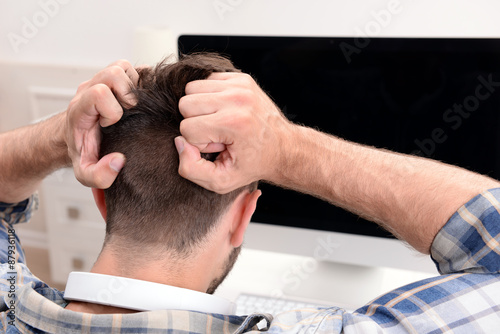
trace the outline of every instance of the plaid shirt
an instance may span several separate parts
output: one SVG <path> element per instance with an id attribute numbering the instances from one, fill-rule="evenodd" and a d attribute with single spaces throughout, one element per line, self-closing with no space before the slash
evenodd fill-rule
<path id="1" fill-rule="evenodd" d="M 273 317 L 266 314 L 254 314 L 247 317 L 227 316 L 187 311 L 166 310 L 128 314 L 93 315 L 64 310 L 66 303 L 61 292 L 51 288 L 34 276 L 25 265 L 22 250 L 11 224 L 27 221 L 36 202 L 33 198 L 16 205 L 0 204 L 0 291 L 0 327 L 7 333 L 174 333 L 240 333 L 257 331 L 254 325 L 263 318 L 269 325 L 262 332 L 279 333 L 439 333 L 447 332 L 462 333 L 495 333 L 500 331 L 500 189 L 494 189 L 477 196 L 458 210 L 438 234 L 432 245 L 431 255 L 442 275 L 404 286 L 385 294 L 351 314 L 337 307 L 321 309 L 304 309 L 281 313 Z"/>

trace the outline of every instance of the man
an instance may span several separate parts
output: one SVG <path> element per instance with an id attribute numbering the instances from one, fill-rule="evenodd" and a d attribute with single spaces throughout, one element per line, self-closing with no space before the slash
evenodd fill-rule
<path id="1" fill-rule="evenodd" d="M 186 118 L 181 124 L 182 136 L 175 139 L 180 158 L 179 172 L 195 182 L 224 194 L 260 178 L 318 196 L 383 223 L 398 235 L 423 252 L 431 252 L 442 272 L 450 274 L 415 284 L 390 292 L 351 315 L 335 307 L 321 310 L 308 309 L 277 315 L 270 324 L 270 331 L 281 332 L 349 333 L 354 332 L 492 332 L 498 328 L 499 287 L 498 280 L 498 237 L 494 230 L 498 224 L 498 191 L 484 191 L 499 186 L 497 181 L 460 169 L 428 160 L 401 155 L 365 147 L 289 123 L 250 77 L 242 74 L 218 73 L 206 80 L 192 82 L 186 86 L 187 96 L 180 100 L 180 110 Z M 114 324 L 114 331 L 149 331 L 138 327 L 148 327 L 152 333 L 164 329 L 202 333 L 212 330 L 243 332 L 259 319 L 257 314 L 247 318 L 225 317 L 186 311 L 156 311 L 125 315 L 110 315 L 92 316 L 88 314 L 72 313 L 64 320 L 72 323 L 71 329 L 58 327 L 54 324 L 46 329 L 62 332 L 105 331 Z M 199 152 L 223 151 L 215 161 L 203 159 Z M 61 314 L 53 307 L 46 310 L 32 311 L 33 319 L 48 313 Z M 482 193 L 466 205 L 461 206 L 478 193 Z"/>
<path id="2" fill-rule="evenodd" d="M 246 228 L 254 211 L 260 193 L 254 183 L 224 195 L 209 191 L 181 177 L 178 173 L 178 158 L 173 139 L 180 135 L 179 126 L 182 117 L 178 110 L 178 103 L 188 82 L 197 79 L 204 79 L 214 72 L 237 71 L 228 60 L 214 55 L 194 55 L 184 57 L 175 64 L 160 63 L 153 69 L 147 68 L 140 70 L 138 87 L 134 92 L 138 104 L 124 111 L 122 119 L 116 124 L 104 129 L 101 146 L 101 157 L 116 151 L 125 154 L 127 163 L 112 186 L 106 190 L 94 190 L 97 205 L 106 221 L 106 236 L 102 251 L 92 269 L 92 273 L 104 274 L 108 277 L 90 274 L 78 274 L 86 278 L 83 284 L 93 282 L 93 291 L 75 285 L 73 277 L 69 278 L 65 298 L 81 300 L 88 303 L 72 302 L 65 309 L 90 313 L 110 313 L 177 308 L 227 314 L 233 311 L 229 308 L 216 309 L 216 303 L 222 303 L 218 298 L 208 298 L 205 293 L 212 294 L 231 269 L 237 258 Z M 146 281 L 157 283 L 149 285 L 152 291 L 156 289 L 156 298 L 149 306 L 144 296 L 135 299 L 131 297 L 127 301 L 117 302 L 110 299 L 99 300 L 98 279 L 113 279 L 117 286 L 138 283 L 121 277 L 142 280 L 141 284 L 147 288 Z M 204 307 L 195 303 L 175 304 L 190 297 L 207 301 L 211 307 Z M 127 295 L 133 293 L 131 286 L 123 292 Z M 203 292 L 196 295 L 183 289 Z M 96 298 L 84 298 L 93 293 Z M 164 296 L 160 295 L 163 290 L 168 291 Z M 173 298 L 174 293 L 180 297 Z"/>

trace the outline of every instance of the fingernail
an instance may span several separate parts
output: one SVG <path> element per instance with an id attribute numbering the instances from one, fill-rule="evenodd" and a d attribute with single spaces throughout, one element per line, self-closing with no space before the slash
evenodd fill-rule
<path id="1" fill-rule="evenodd" d="M 125 157 L 123 156 L 117 156 L 110 161 L 110 165 L 111 169 L 112 169 L 117 172 L 117 173 L 121 171 L 121 170 L 124 166 L 125 162 Z"/>
<path id="2" fill-rule="evenodd" d="M 183 152 L 184 148 L 184 139 L 183 141 L 182 137 L 177 137 L 174 139 L 175 145 L 179 155 Z"/>

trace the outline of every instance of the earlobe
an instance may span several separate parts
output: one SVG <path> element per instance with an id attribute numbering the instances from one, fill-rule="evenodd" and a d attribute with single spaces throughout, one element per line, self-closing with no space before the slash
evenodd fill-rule
<path id="1" fill-rule="evenodd" d="M 260 190 L 256 190 L 251 193 L 244 194 L 245 197 L 242 200 L 241 214 L 237 222 L 236 221 L 237 225 L 233 231 L 231 238 L 231 242 L 232 246 L 236 248 L 241 246 L 243 242 L 246 229 L 256 208 L 258 198 L 261 196 L 262 192 Z"/>
<path id="2" fill-rule="evenodd" d="M 107 215 L 107 209 L 106 205 L 105 200 L 104 190 L 100 189 L 92 188 L 92 193 L 96 204 L 104 220 L 105 221 L 106 221 Z"/>

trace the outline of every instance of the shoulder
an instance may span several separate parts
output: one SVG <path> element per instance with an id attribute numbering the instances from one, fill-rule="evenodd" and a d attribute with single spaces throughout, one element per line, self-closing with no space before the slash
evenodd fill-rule
<path id="1" fill-rule="evenodd" d="M 467 333 L 475 333 L 477 329 L 498 328 L 500 324 L 496 314 L 500 307 L 500 281 L 497 274 L 482 274 L 460 273 L 434 277 L 420 281 L 401 287 L 383 295 L 355 312 L 345 316 L 345 333 L 349 332 L 348 328 L 369 332 L 364 330 L 376 326 L 383 329 L 384 333 L 416 332 L 420 333 L 457 331 Z"/>
<path id="2" fill-rule="evenodd" d="M 31 272 L 25 264 L 17 263 L 14 266 L 4 263 L 0 265 L 0 310 L 8 309 L 11 302 L 11 300 L 16 301 L 20 290 L 27 285 L 40 294 L 53 301 L 58 302 L 63 299 L 63 293 L 55 289 L 50 287 Z"/>

